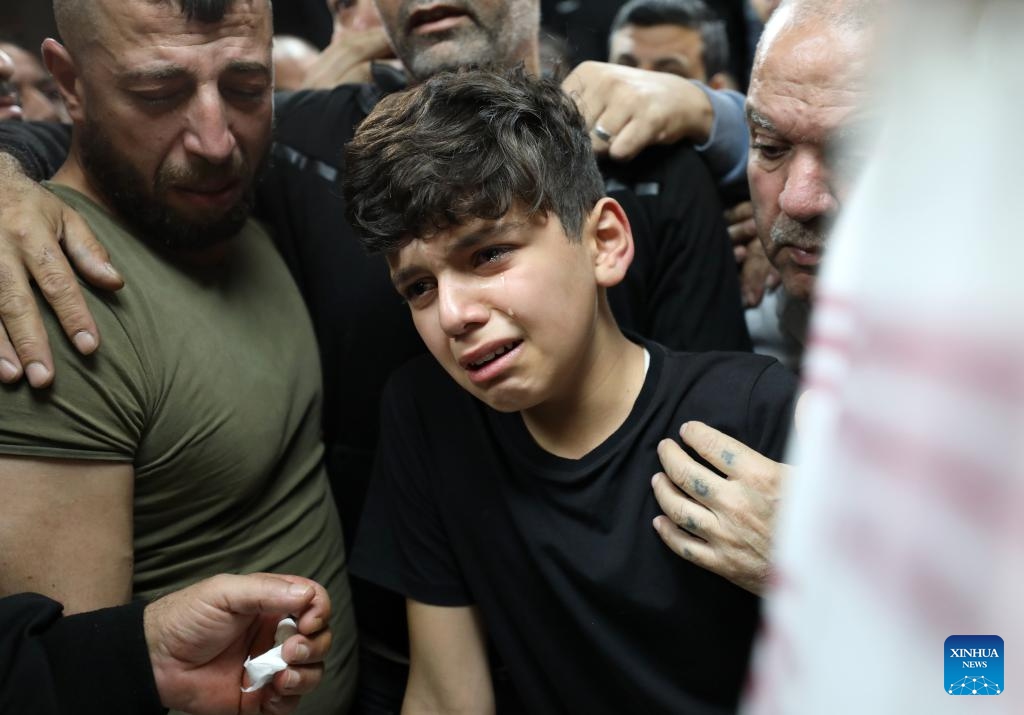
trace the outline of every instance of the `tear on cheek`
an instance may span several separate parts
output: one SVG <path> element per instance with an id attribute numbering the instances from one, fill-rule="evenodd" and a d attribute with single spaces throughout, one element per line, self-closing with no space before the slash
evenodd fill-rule
<path id="1" fill-rule="evenodd" d="M 506 277 L 503 273 L 498 277 L 500 281 L 500 291 L 507 296 L 508 290 L 507 291 Z M 499 310 L 507 315 L 511 318 L 515 318 L 515 311 L 510 305 L 507 307 L 498 307 Z"/>

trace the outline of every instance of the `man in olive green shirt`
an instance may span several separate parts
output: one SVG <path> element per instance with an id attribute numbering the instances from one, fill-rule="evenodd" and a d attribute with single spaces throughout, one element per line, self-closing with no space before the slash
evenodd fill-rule
<path id="1" fill-rule="evenodd" d="M 35 590 L 57 599 L 72 613 L 124 603 L 134 596 L 151 598 L 218 572 L 273 571 L 300 574 L 322 583 L 331 595 L 333 644 L 320 689 L 302 699 L 301 713 L 345 712 L 355 683 L 355 637 L 340 526 L 323 469 L 320 436 L 320 370 L 314 336 L 299 293 L 267 235 L 247 218 L 249 189 L 269 142 L 271 120 L 270 11 L 268 0 L 56 0 L 55 11 L 65 46 L 47 39 L 43 54 L 74 120 L 73 148 L 50 188 L 79 212 L 133 281 L 115 296 L 90 292 L 87 300 L 106 343 L 104 350 L 83 359 L 66 341 L 52 340 L 65 368 L 49 390 L 34 393 L 26 384 L 0 387 L 0 595 Z M 285 707 L 298 687 L 282 681 L 255 698 L 283 697 Z M 53 336 L 60 327 L 50 316 L 48 328 Z"/>

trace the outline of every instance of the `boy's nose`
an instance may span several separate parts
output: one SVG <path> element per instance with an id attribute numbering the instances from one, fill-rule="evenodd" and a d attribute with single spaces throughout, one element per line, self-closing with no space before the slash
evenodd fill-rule
<path id="1" fill-rule="evenodd" d="M 438 304 L 440 326 L 449 337 L 456 337 L 465 333 L 474 327 L 485 324 L 489 315 L 489 310 L 470 287 L 454 281 L 441 281 L 438 285 Z"/>

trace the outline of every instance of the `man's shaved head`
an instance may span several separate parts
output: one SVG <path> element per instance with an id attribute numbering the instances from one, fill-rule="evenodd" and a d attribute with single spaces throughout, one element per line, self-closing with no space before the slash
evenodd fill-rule
<path id="1" fill-rule="evenodd" d="M 74 53 L 96 39 L 100 29 L 99 17 L 103 10 L 102 6 L 114 3 L 141 2 L 158 5 L 177 5 L 187 19 L 207 23 L 219 22 L 235 0 L 53 0 L 54 14 L 59 32 L 66 46 Z"/>
<path id="2" fill-rule="evenodd" d="M 771 16 L 766 25 L 758 45 L 754 61 L 755 67 L 761 63 L 769 47 L 777 36 L 789 28 L 814 24 L 834 30 L 861 33 L 875 29 L 879 4 L 878 0 L 785 0 Z"/>

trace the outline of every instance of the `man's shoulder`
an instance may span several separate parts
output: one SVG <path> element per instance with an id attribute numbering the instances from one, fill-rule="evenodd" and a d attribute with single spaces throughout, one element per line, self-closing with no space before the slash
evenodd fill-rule
<path id="1" fill-rule="evenodd" d="M 730 389 L 733 393 L 740 388 L 751 389 L 762 380 L 766 380 L 786 390 L 795 390 L 798 382 L 796 375 L 778 362 L 775 358 L 765 355 L 736 351 L 679 352 L 658 346 L 665 352 L 664 382 L 670 385 L 689 386 L 700 386 L 703 390 Z M 729 397 L 727 392 L 722 398 Z"/>
<path id="2" fill-rule="evenodd" d="M 677 408 L 674 419 L 701 421 L 739 440 L 773 459 L 781 459 L 792 417 L 799 383 L 797 375 L 770 356 L 739 352 L 716 352 L 684 353 L 668 351 L 661 381 L 663 398 Z M 678 429 L 679 423 L 671 426 L 673 432 Z"/>
<path id="3" fill-rule="evenodd" d="M 355 126 L 367 115 L 381 96 L 381 91 L 372 84 L 344 84 L 327 90 L 303 90 L 292 92 L 281 92 L 276 95 L 276 117 L 275 140 L 308 151 L 318 149 L 329 150 L 333 154 L 340 154 L 341 146 L 354 131 Z"/>

